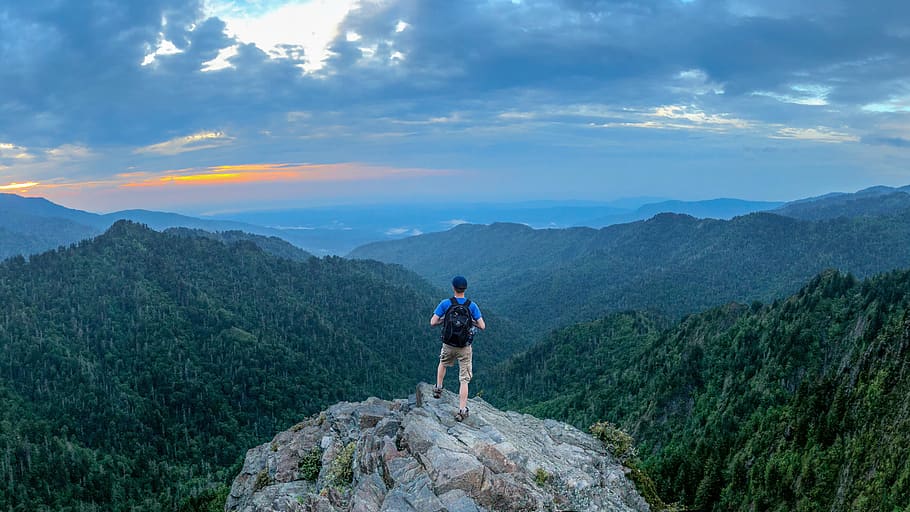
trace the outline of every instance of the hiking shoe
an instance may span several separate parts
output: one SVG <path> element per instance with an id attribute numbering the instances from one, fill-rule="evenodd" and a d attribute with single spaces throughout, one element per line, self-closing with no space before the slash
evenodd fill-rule
<path id="1" fill-rule="evenodd" d="M 461 422 L 465 420 L 469 415 L 469 410 L 470 409 L 466 408 L 464 410 L 460 410 L 455 414 L 454 418 L 456 421 Z"/>
<path id="2" fill-rule="evenodd" d="M 433 391 L 433 397 L 438 399 L 439 397 L 440 399 L 443 389 L 444 388 L 437 387 L 434 386 Z"/>

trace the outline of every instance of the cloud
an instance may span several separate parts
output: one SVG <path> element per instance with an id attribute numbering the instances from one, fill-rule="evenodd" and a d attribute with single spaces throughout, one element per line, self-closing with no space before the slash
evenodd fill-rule
<path id="1" fill-rule="evenodd" d="M 10 143 L 0 143 L 0 160 L 30 160 L 35 158 L 35 156 L 29 152 L 27 148 Z"/>
<path id="2" fill-rule="evenodd" d="M 309 2 L 280 4 L 270 7 L 266 3 L 257 13 L 238 8 L 236 3 L 214 0 L 207 5 L 208 14 L 220 17 L 226 24 L 227 33 L 241 42 L 254 44 L 273 58 L 288 58 L 296 62 L 299 67 L 307 72 L 314 72 L 323 68 L 329 56 L 328 46 L 338 36 L 340 24 L 357 3 L 355 0 L 313 0 Z"/>
<path id="3" fill-rule="evenodd" d="M 735 118 L 726 113 L 710 114 L 693 106 L 670 105 L 653 108 L 650 112 L 626 112 L 623 116 L 632 119 L 615 121 L 600 124 L 590 123 L 593 127 L 608 128 L 633 128 L 671 130 L 704 130 L 718 132 L 726 132 L 734 129 L 743 130 L 754 127 L 755 123 L 744 119 Z"/>
<path id="4" fill-rule="evenodd" d="M 857 136 L 846 133 L 835 131 L 828 128 L 819 126 L 814 128 L 803 128 L 785 127 L 781 128 L 771 135 L 770 138 L 800 140 L 818 142 L 831 143 L 857 142 L 861 139 Z"/>
<path id="5" fill-rule="evenodd" d="M 909 2 L 881 0 L 874 9 L 846 0 L 728 0 L 668 1 L 580 0 L 417 2 L 408 0 L 212 1 L 157 0 L 111 3 L 105 0 L 74 2 L 6 2 L 0 5 L 0 142 L 0 162 L 15 183 L 122 182 L 125 169 L 193 168 L 158 187 L 252 179 L 209 169 L 213 163 L 241 161 L 318 162 L 359 161 L 386 168 L 478 168 L 502 190 L 518 168 L 559 168 L 563 183 L 590 183 L 597 180 L 591 169 L 615 162 L 630 169 L 656 169 L 660 153 L 712 151 L 716 154 L 739 154 L 739 144 L 778 138 L 791 144 L 875 140 L 884 119 L 904 114 L 910 93 Z M 69 166 L 52 166 L 48 148 L 68 148 Z M 699 136 L 710 144 L 677 148 L 673 141 Z M 552 191 L 541 177 L 534 190 Z M 656 134 L 665 146 L 650 145 Z"/>
<path id="6" fill-rule="evenodd" d="M 4 190 L 6 191 L 10 190 L 21 191 L 26 191 L 40 184 L 36 182 L 32 182 L 16 183 L 15 182 L 4 185 L 0 185 L 0 190 Z"/>
<path id="7" fill-rule="evenodd" d="M 417 236 L 423 234 L 423 232 L 416 228 L 399 227 L 397 228 L 393 228 L 386 231 L 384 235 L 391 236 L 400 236 L 404 235 L 411 236 Z"/>
<path id="8" fill-rule="evenodd" d="M 250 164 L 213 166 L 205 168 L 194 168 L 154 173 L 131 173 L 121 176 L 125 179 L 119 186 L 124 187 L 161 187 L 240 184 L 249 183 L 298 182 L 326 181 L 333 182 L 393 179 L 447 175 L 448 171 L 408 168 L 392 168 L 353 163 L 327 164 L 280 163 L 282 164 Z"/>
<path id="9" fill-rule="evenodd" d="M 136 149 L 134 153 L 152 153 L 162 155 L 175 155 L 187 152 L 217 148 L 231 143 L 233 139 L 227 136 L 224 132 L 216 131 L 204 131 L 190 135 L 176 138 Z"/>

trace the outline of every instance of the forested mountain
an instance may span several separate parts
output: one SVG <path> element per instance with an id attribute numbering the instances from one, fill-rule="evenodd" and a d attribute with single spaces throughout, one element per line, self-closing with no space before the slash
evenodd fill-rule
<path id="1" fill-rule="evenodd" d="M 612 311 L 649 310 L 676 317 L 730 301 L 770 300 L 792 293 L 804 282 L 827 267 L 865 276 L 910 265 L 910 215 L 846 218 L 812 222 L 766 213 L 757 213 L 722 221 L 664 213 L 646 221 L 594 229 L 535 230 L 519 224 L 459 225 L 450 231 L 367 245 L 349 256 L 398 263 L 437 283 L 459 273 L 467 275 L 472 296 L 517 320 L 544 332 L 549 328 L 594 319 Z"/>
<path id="2" fill-rule="evenodd" d="M 251 242 L 265 252 L 280 257 L 299 261 L 314 257 L 313 255 L 301 249 L 278 237 L 267 237 L 234 230 L 230 231 L 213 232 L 197 229 L 179 227 L 166 229 L 165 233 L 176 236 L 193 237 L 201 237 L 219 241 L 226 244 L 231 244 L 243 241 Z"/>
<path id="3" fill-rule="evenodd" d="M 674 213 L 688 215 L 700 218 L 727 219 L 756 212 L 771 210 L 783 206 L 783 202 L 761 201 L 751 201 L 729 198 L 714 199 L 698 201 L 690 201 L 670 200 L 644 204 L 632 211 L 612 214 L 592 219 L 576 226 L 602 227 L 617 224 L 646 220 L 660 213 Z"/>
<path id="4" fill-rule="evenodd" d="M 440 293 L 413 274 L 397 266 L 332 258 L 294 261 L 269 255 L 247 240 L 229 244 L 203 237 L 174 236 L 120 221 L 101 236 L 66 249 L 5 261 L 0 270 L 0 510 L 174 510 L 203 489 L 229 480 L 245 450 L 333 402 L 376 396 L 406 396 L 417 381 L 433 377 L 438 355 L 438 334 L 426 326 Z M 503 324 L 477 341 L 487 347 L 485 361 L 501 360 L 520 339 Z"/>
<path id="5" fill-rule="evenodd" d="M 635 436 L 645 468 L 657 482 L 662 497 L 699 511 L 741 510 L 790 511 L 794 510 L 871 511 L 907 510 L 910 505 L 910 450 L 906 434 L 910 429 L 910 272 L 898 271 L 862 281 L 830 270 L 818 276 L 795 295 L 769 304 L 727 305 L 694 315 L 669 328 L 641 313 L 622 313 L 559 331 L 490 375 L 486 398 L 501 407 L 523 407 L 527 413 L 569 421 L 583 427 L 600 420 L 614 421 Z"/>
<path id="6" fill-rule="evenodd" d="M 125 210 L 102 215 L 64 207 L 42 198 L 32 198 L 0 193 L 0 260 L 17 255 L 26 256 L 68 245 L 100 234 L 118 220 L 128 220 L 144 224 L 156 230 L 163 230 L 176 227 L 204 230 L 211 232 L 240 231 L 271 237 L 289 239 L 304 247 L 309 240 L 303 235 L 234 221 L 201 219 L 172 213 L 143 210 Z"/>
<path id="7" fill-rule="evenodd" d="M 876 186 L 850 194 L 829 194 L 824 196 L 791 202 L 773 211 L 781 215 L 807 220 L 815 220 L 830 219 L 840 217 L 853 217 L 895 214 L 910 215 L 910 186 L 897 188 L 882 186 Z"/>

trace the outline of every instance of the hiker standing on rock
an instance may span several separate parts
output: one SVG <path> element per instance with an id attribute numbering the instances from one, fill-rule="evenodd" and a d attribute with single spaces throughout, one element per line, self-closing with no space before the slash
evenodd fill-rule
<path id="1" fill-rule="evenodd" d="M 468 281 L 462 276 L 457 276 L 452 279 L 453 297 L 442 301 L 436 308 L 430 320 L 430 326 L 443 325 L 441 337 L 443 341 L 437 373 L 437 380 L 433 392 L 434 398 L 440 398 L 447 367 L 454 366 L 456 359 L 459 364 L 459 410 L 455 415 L 456 421 L 462 421 L 468 417 L 469 411 L 467 407 L 468 385 L 472 377 L 472 345 L 475 327 L 484 330 L 485 324 L 479 306 L 464 297 Z"/>

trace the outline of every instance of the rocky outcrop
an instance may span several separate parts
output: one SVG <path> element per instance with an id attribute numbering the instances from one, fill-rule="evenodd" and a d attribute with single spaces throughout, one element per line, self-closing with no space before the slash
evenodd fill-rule
<path id="1" fill-rule="evenodd" d="M 616 461 L 596 439 L 568 425 L 513 412 L 502 412 L 478 398 L 469 400 L 470 417 L 461 424 L 453 419 L 458 396 L 446 391 L 440 399 L 433 399 L 431 385 L 420 384 L 411 399 L 388 401 L 372 398 L 360 403 L 340 403 L 278 435 L 271 442 L 249 450 L 240 474 L 235 478 L 225 511 L 253 512 L 332 511 L 435 512 L 528 511 L 642 511 L 650 509 L 625 474 L 628 470 Z"/>

